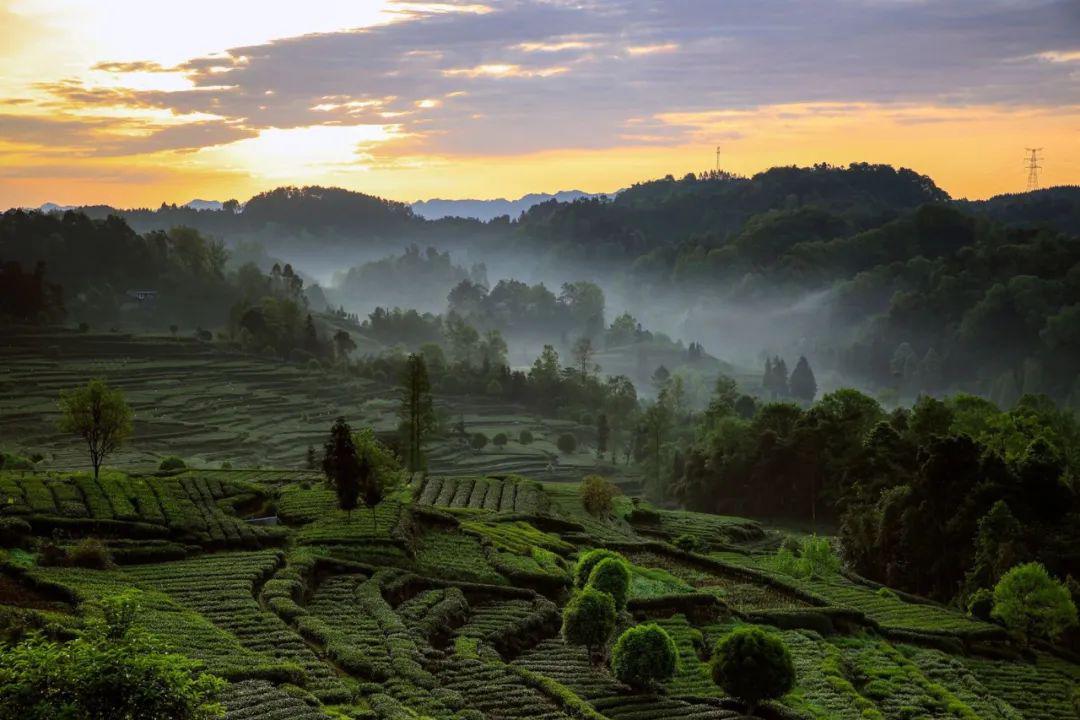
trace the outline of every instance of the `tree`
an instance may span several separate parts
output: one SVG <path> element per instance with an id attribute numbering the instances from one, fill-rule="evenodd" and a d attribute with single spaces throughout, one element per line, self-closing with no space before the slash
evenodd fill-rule
<path id="1" fill-rule="evenodd" d="M 504 433 L 500 432 L 495 435 L 492 439 L 493 444 L 498 448 L 503 448 L 508 442 L 508 436 Z"/>
<path id="2" fill-rule="evenodd" d="M 430 430 L 434 427 L 435 419 L 427 369 L 422 356 L 411 353 L 406 360 L 402 376 L 401 402 L 399 412 L 406 441 L 405 455 L 409 471 L 416 472 L 423 466 L 423 444 Z"/>
<path id="3" fill-rule="evenodd" d="M 532 443 L 534 438 L 530 430 L 526 429 L 520 430 L 518 442 L 523 445 L 528 445 Z"/>
<path id="4" fill-rule="evenodd" d="M 479 451 L 483 449 L 488 444 L 488 439 L 485 434 L 478 432 L 473 434 L 470 442 L 472 449 Z"/>
<path id="5" fill-rule="evenodd" d="M 109 388 L 101 379 L 93 379 L 84 387 L 61 394 L 59 430 L 81 436 L 87 445 L 95 479 L 99 476 L 100 467 L 104 460 L 121 446 L 123 442 L 131 433 L 133 413 L 120 390 Z"/>
<path id="6" fill-rule="evenodd" d="M 350 514 L 357 507 L 361 489 L 361 461 L 354 442 L 351 429 L 343 417 L 339 417 L 332 427 L 330 436 L 324 446 L 324 455 L 321 469 L 337 495 L 338 507 Z"/>
<path id="7" fill-rule="evenodd" d="M 382 500 L 401 480 L 402 470 L 397 458 L 391 449 L 377 439 L 373 428 L 367 427 L 353 434 L 352 439 L 359 459 L 358 474 L 360 489 L 360 497 L 371 512 L 374 526 L 377 531 L 377 522 L 376 507 Z"/>
<path id="8" fill-rule="evenodd" d="M 350 334 L 342 329 L 338 329 L 334 334 L 333 339 L 338 359 L 343 362 L 348 360 L 349 353 L 357 349 L 356 343 L 352 339 Z"/>
<path id="9" fill-rule="evenodd" d="M 743 701 L 747 707 L 747 714 L 752 715 L 761 701 L 782 696 L 794 688 L 795 672 L 790 652 L 779 637 L 756 626 L 744 626 L 736 629 L 723 638 L 716 646 L 710 663 L 713 680 L 729 694 Z"/>
<path id="10" fill-rule="evenodd" d="M 567 454 L 573 453 L 576 449 L 577 445 L 576 437 L 570 433 L 562 433 L 557 440 L 557 447 L 562 453 Z"/>
<path id="11" fill-rule="evenodd" d="M 306 454 L 306 466 L 308 470 L 317 470 L 317 455 L 314 446 L 309 445 Z"/>
<path id="12" fill-rule="evenodd" d="M 677 649 L 673 640 L 664 629 L 657 625 L 651 623 L 628 628 L 616 641 L 612 654 L 612 670 L 616 677 L 622 682 L 636 689 L 646 689 L 673 676 L 677 667 L 678 658 Z"/>
<path id="13" fill-rule="evenodd" d="M 653 464 L 655 485 L 657 494 L 662 494 L 661 457 L 666 434 L 671 424 L 671 410 L 667 401 L 666 392 L 662 392 L 660 398 L 654 403 L 648 407 L 644 414 L 644 425 L 648 449 L 648 456 Z"/>
<path id="14" fill-rule="evenodd" d="M 817 393 L 817 384 L 812 370 L 805 356 L 800 356 L 795 368 L 791 374 L 789 385 L 790 393 L 793 397 L 806 403 L 812 402 Z"/>
<path id="15" fill-rule="evenodd" d="M 605 647 L 614 632 L 616 621 L 616 610 L 614 602 L 610 595 L 594 588 L 588 587 L 575 593 L 563 611 L 562 637 L 565 643 L 572 645 L 582 645 L 586 647 L 590 660 L 595 662 L 595 649 Z"/>
<path id="16" fill-rule="evenodd" d="M 587 551 L 579 557 L 575 566 L 574 575 L 574 583 L 576 588 L 584 588 L 587 584 L 592 571 L 598 563 L 606 559 L 613 558 L 621 560 L 625 562 L 625 560 L 619 553 L 609 550 L 601 548 L 591 550 Z"/>
<path id="17" fill-rule="evenodd" d="M 106 598 L 101 604 L 105 620 L 94 623 L 81 635 L 67 642 L 53 642 L 40 635 L 32 635 L 21 643 L 9 648 L 0 645 L 0 717 L 33 720 L 102 720 L 116 718 L 168 718 L 172 720 L 210 720 L 223 717 L 223 708 L 215 700 L 226 684 L 223 680 L 201 671 L 202 664 L 181 655 L 164 652 L 147 634 L 131 627 L 139 609 L 136 594 L 126 593 L 118 598 Z"/>
<path id="18" fill-rule="evenodd" d="M 1077 624 L 1077 609 L 1068 590 L 1064 584 L 1053 579 L 1041 563 L 1034 562 L 1019 565 L 1006 572 L 994 589 L 994 604 L 992 616 L 1001 620 L 1010 629 L 1019 633 L 1027 644 L 1034 637 L 1043 637 L 1054 641 L 1066 630 Z"/>
<path id="19" fill-rule="evenodd" d="M 581 482 L 579 490 L 583 506 L 591 515 L 602 515 L 611 511 L 613 498 L 620 493 L 618 488 L 604 477 L 593 474 L 584 477 Z"/>
<path id="20" fill-rule="evenodd" d="M 765 368 L 763 376 L 763 387 L 770 395 L 773 400 L 789 396 L 789 388 L 788 373 L 786 363 L 781 357 L 774 357 L 772 358 L 766 358 Z"/>
<path id="21" fill-rule="evenodd" d="M 602 459 L 607 450 L 610 436 L 610 428 L 606 413 L 600 413 L 597 418 L 597 456 Z"/>
<path id="22" fill-rule="evenodd" d="M 572 352 L 576 366 L 582 377 L 586 377 L 590 375 L 594 368 L 593 359 L 595 356 L 595 350 L 593 346 L 592 341 L 588 336 L 583 336 L 576 341 L 573 347 Z"/>
<path id="23" fill-rule="evenodd" d="M 609 594 L 613 599 L 617 610 L 624 610 L 628 598 L 630 581 L 630 572 L 626 561 L 621 558 L 610 557 L 600 560 L 590 572 L 587 587 L 591 587 Z"/>

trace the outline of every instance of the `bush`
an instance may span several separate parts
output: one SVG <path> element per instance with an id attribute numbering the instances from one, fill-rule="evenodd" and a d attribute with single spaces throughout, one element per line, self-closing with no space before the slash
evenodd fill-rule
<path id="1" fill-rule="evenodd" d="M 1052 640 L 1057 639 L 1064 631 L 1077 624 L 1077 609 L 1067 588 L 1051 577 L 1043 565 L 1039 563 L 1027 563 L 1011 568 L 1001 579 L 994 589 L 992 616 L 1003 621 L 1008 628 L 1018 632 L 1027 643 L 1033 637 L 1042 637 Z"/>
<path id="2" fill-rule="evenodd" d="M 674 543 L 676 547 L 686 552 L 697 552 L 702 549 L 699 540 L 694 536 L 686 534 L 682 534 L 675 538 Z"/>
<path id="3" fill-rule="evenodd" d="M 612 558 L 623 560 L 622 556 L 616 552 L 600 548 L 587 551 L 580 556 L 575 567 L 574 578 L 574 585 L 579 588 L 584 588 L 587 584 L 592 571 L 596 565 L 605 559 Z"/>
<path id="4" fill-rule="evenodd" d="M 743 626 L 731 632 L 717 644 L 710 663 L 713 680 L 729 694 L 743 701 L 747 706 L 747 713 L 752 715 L 761 701 L 782 696 L 793 688 L 795 680 L 795 671 L 791 656 L 786 646 L 780 638 L 755 626 Z"/>
<path id="5" fill-rule="evenodd" d="M 105 544 L 97 538 L 85 538 L 72 548 L 67 554 L 67 564 L 74 567 L 94 569 L 107 569 L 114 566 L 111 555 Z"/>
<path id="6" fill-rule="evenodd" d="M 506 434 L 500 432 L 493 437 L 492 442 L 496 447 L 501 448 L 505 446 L 508 442 L 508 438 Z"/>
<path id="7" fill-rule="evenodd" d="M 630 579 L 630 572 L 626 562 L 620 558 L 604 558 L 592 569 L 587 586 L 609 594 L 613 599 L 617 610 L 625 609 L 629 591 Z"/>
<path id="8" fill-rule="evenodd" d="M 4 517 L 0 519 L 0 547 L 15 548 L 24 548 L 28 546 L 32 531 L 30 524 L 21 518 L 13 517 Z"/>
<path id="9" fill-rule="evenodd" d="M 612 671 L 620 681 L 637 689 L 646 689 L 659 682 L 669 679 L 674 675 L 677 665 L 677 650 L 675 644 L 666 631 L 654 623 L 632 627 L 625 631 L 616 642 L 612 654 Z"/>
<path id="10" fill-rule="evenodd" d="M 473 434 L 470 443 L 472 448 L 476 450 L 482 450 L 487 445 L 488 441 L 487 435 L 478 432 Z"/>
<path id="11" fill-rule="evenodd" d="M 618 488 L 604 477 L 592 474 L 584 477 L 581 482 L 579 490 L 583 506 L 587 512 L 593 515 L 605 514 L 611 511 L 613 498 L 619 493 Z"/>
<path id="12" fill-rule="evenodd" d="M 978 619 L 986 621 L 991 620 L 991 615 L 993 607 L 993 592 L 986 588 L 979 588 L 969 596 L 966 604 L 966 608 L 969 615 Z"/>
<path id="13" fill-rule="evenodd" d="M 612 595 L 589 586 L 573 595 L 563 612 L 562 636 L 565 643 L 573 645 L 584 645 L 592 658 L 595 649 L 606 646 L 614 631 L 616 619 L 616 608 Z"/>
<path id="14" fill-rule="evenodd" d="M 797 552 L 792 552 L 791 543 L 785 541 L 774 556 L 774 567 L 780 572 L 797 578 L 822 578 L 835 575 L 839 572 L 841 563 L 827 538 L 814 535 L 802 539 Z"/>
<path id="15" fill-rule="evenodd" d="M 159 470 L 164 471 L 173 471 L 186 469 L 186 464 L 184 460 L 176 456 L 167 456 L 160 461 Z"/>
<path id="16" fill-rule="evenodd" d="M 569 433 L 564 433 L 558 437 L 556 445 L 559 450 L 564 454 L 572 454 L 576 449 L 577 445 L 577 441 L 575 436 Z"/>
<path id="17" fill-rule="evenodd" d="M 530 430 L 525 429 L 520 431 L 519 436 L 519 443 L 525 445 L 530 445 L 533 441 L 533 435 Z"/>

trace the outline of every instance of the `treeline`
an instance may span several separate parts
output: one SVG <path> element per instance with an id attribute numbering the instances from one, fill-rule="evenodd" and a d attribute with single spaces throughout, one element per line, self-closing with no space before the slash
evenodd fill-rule
<path id="1" fill-rule="evenodd" d="M 1071 412 L 1060 410 L 1045 396 L 1024 396 L 1012 409 L 1004 411 L 985 399 L 960 394 L 943 401 L 924 396 L 912 407 L 887 412 L 873 399 L 852 389 L 834 391 L 807 408 L 788 402 L 771 402 L 754 408 L 722 383 L 708 411 L 697 419 L 693 442 L 682 458 L 675 446 L 676 471 L 671 491 L 690 508 L 710 512 L 780 517 L 839 524 L 848 561 L 857 572 L 888 585 L 945 601 L 966 598 L 981 588 L 990 588 L 1015 563 L 1036 559 L 1060 577 L 1080 577 L 1080 505 L 1077 482 L 1080 477 L 1080 424 Z"/>

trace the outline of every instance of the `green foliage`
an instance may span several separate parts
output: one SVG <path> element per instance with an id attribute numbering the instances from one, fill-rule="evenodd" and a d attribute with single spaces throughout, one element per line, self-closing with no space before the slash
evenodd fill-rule
<path id="1" fill-rule="evenodd" d="M 18 517 L 0 517 L 0 547 L 11 548 L 20 548 L 27 547 L 29 543 L 32 529 L 29 523 L 23 519 Z"/>
<path id="2" fill-rule="evenodd" d="M 186 469 L 187 466 L 185 462 L 182 458 L 175 456 L 166 456 L 159 462 L 159 470 L 164 471 L 172 471 Z"/>
<path id="3" fill-rule="evenodd" d="M 226 683 L 218 678 L 202 672 L 200 664 L 180 655 L 163 653 L 148 637 L 131 629 L 138 607 L 138 594 L 128 591 L 121 596 L 103 599 L 104 622 L 101 633 L 92 632 L 67 642 L 57 643 L 36 634 L 12 648 L 0 648 L 0 717 L 33 720 L 110 720 L 122 718 L 168 718 L 172 720 L 209 720 L 223 716 L 223 708 L 215 701 Z"/>
<path id="4" fill-rule="evenodd" d="M 1053 579 L 1041 563 L 1028 563 L 1017 566 L 1006 572 L 994 589 L 993 617 L 1000 619 L 1011 629 L 1017 632 L 1027 641 L 1035 637 L 1040 637 L 1055 640 L 1066 630 L 1077 625 L 1077 609 L 1065 585 Z"/>
<path id="5" fill-rule="evenodd" d="M 575 593 L 567 604 L 563 611 L 562 638 L 568 644 L 585 646 L 591 655 L 595 649 L 604 647 L 610 639 L 615 629 L 616 617 L 616 608 L 614 600 L 610 594 L 590 586 Z"/>
<path id="6" fill-rule="evenodd" d="M 480 432 L 477 432 L 472 435 L 470 442 L 471 447 L 475 450 L 478 451 L 482 450 L 488 443 L 488 439 L 486 435 Z"/>
<path id="7" fill-rule="evenodd" d="M 523 445 L 530 445 L 533 441 L 533 436 L 532 432 L 527 429 L 522 429 L 519 434 L 519 443 Z"/>
<path id="8" fill-rule="evenodd" d="M 594 474 L 584 476 L 579 487 L 582 504 L 586 511 L 593 515 L 605 515 L 611 511 L 613 498 L 620 493 L 618 488 L 604 477 Z"/>
<path id="9" fill-rule="evenodd" d="M 994 602 L 994 592 L 986 588 L 979 588 L 968 597 L 966 607 L 968 614 L 981 620 L 988 621 L 991 619 Z"/>
<path id="10" fill-rule="evenodd" d="M 80 436 L 87 445 L 95 477 L 98 477 L 102 462 L 117 450 L 131 433 L 133 413 L 120 390 L 109 388 L 101 379 L 93 379 L 84 387 L 62 394 L 60 400 L 61 415 L 58 426 L 61 431 Z"/>
<path id="11" fill-rule="evenodd" d="M 601 548 L 598 548 L 587 551 L 580 555 L 575 566 L 574 577 L 574 583 L 576 588 L 584 588 L 589 581 L 593 569 L 602 561 L 611 558 L 626 561 L 621 555 L 613 551 Z"/>
<path id="12" fill-rule="evenodd" d="M 404 439 L 406 464 L 410 472 L 415 472 L 423 468 L 423 447 L 435 425 L 435 415 L 431 392 L 431 386 L 426 365 L 422 355 L 410 354 L 406 360 L 402 375 L 399 414 Z"/>
<path id="13" fill-rule="evenodd" d="M 703 550 L 700 540 L 696 536 L 689 534 L 681 534 L 674 539 L 675 546 L 686 552 L 699 552 Z"/>
<path id="14" fill-rule="evenodd" d="M 616 609 L 620 610 L 624 609 L 628 598 L 631 576 L 627 563 L 621 558 L 609 557 L 600 560 L 590 572 L 587 586 L 608 594 L 613 598 Z"/>
<path id="15" fill-rule="evenodd" d="M 812 535 L 803 538 L 799 546 L 799 551 L 796 555 L 786 543 L 779 548 L 774 559 L 774 566 L 782 573 L 799 578 L 823 578 L 835 575 L 839 572 L 841 564 L 828 538 Z"/>
<path id="16" fill-rule="evenodd" d="M 645 624 L 629 628 L 618 638 L 613 649 L 611 662 L 614 675 L 622 682 L 636 689 L 646 689 L 673 676 L 677 668 L 678 652 L 674 642 L 666 631 L 656 624 Z"/>
<path id="17" fill-rule="evenodd" d="M 751 715 L 761 701 L 782 696 L 794 687 L 795 672 L 791 654 L 780 638 L 755 626 L 743 626 L 732 631 L 717 644 L 712 656 L 711 667 L 714 682 L 730 694 L 746 703 Z"/>
<path id="18" fill-rule="evenodd" d="M 492 439 L 492 443 L 498 448 L 504 448 L 508 442 L 508 436 L 504 433 L 500 432 L 495 435 Z"/>
<path id="19" fill-rule="evenodd" d="M 558 449 L 564 454 L 571 454 L 577 449 L 577 439 L 572 433 L 563 433 L 558 438 L 556 444 Z"/>

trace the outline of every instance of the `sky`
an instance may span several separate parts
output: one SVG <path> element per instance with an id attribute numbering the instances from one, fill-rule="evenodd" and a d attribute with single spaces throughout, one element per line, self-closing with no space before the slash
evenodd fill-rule
<path id="1" fill-rule="evenodd" d="M 519 197 L 525 193 L 575 189 L 608 193 L 641 180 L 716 168 L 747 176 L 772 166 L 880 161 L 926 173 L 954 197 L 978 198 L 1026 189 L 1025 148 L 1041 147 L 1041 185 L 1080 184 L 1080 0 L 449 0 L 442 2 L 292 0 L 149 2 L 145 0 L 0 0 L 0 207 L 106 203 L 122 208 L 198 199 L 241 199 L 280 185 L 330 184 L 395 199 Z"/>

